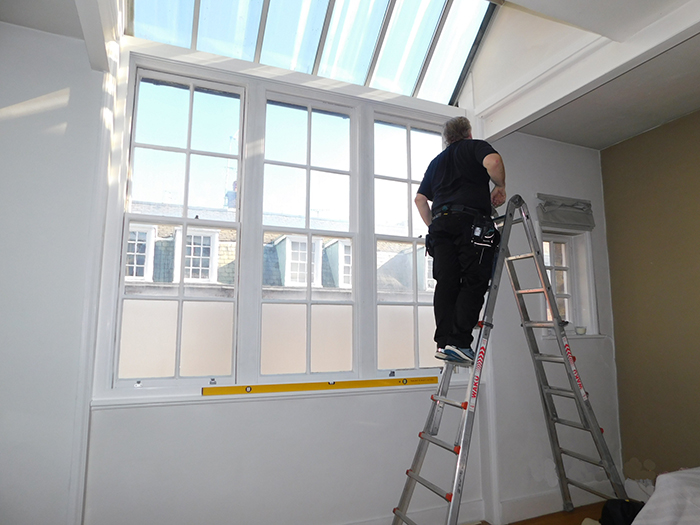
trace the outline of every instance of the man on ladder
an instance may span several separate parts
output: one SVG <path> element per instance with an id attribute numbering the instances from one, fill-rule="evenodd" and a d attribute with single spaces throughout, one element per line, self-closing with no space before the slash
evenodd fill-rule
<path id="1" fill-rule="evenodd" d="M 469 120 L 465 117 L 455 117 L 446 123 L 443 130 L 443 139 L 446 147 L 429 165 L 415 198 L 415 203 L 423 220 L 430 229 L 426 239 L 426 249 L 433 258 L 433 275 L 437 282 L 434 295 L 434 312 L 436 324 L 435 339 L 437 346 L 436 357 L 463 366 L 472 366 L 475 357 L 471 345 L 473 339 L 472 332 L 479 319 L 479 315 L 491 276 L 499 236 L 491 219 L 491 207 L 501 206 L 506 201 L 505 182 L 505 171 L 502 158 L 487 141 L 473 139 Z M 494 190 L 489 191 L 489 181 L 495 184 Z"/>

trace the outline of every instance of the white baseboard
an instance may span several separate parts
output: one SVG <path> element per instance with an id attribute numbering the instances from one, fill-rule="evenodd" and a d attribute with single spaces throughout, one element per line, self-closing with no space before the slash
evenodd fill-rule
<path id="1" fill-rule="evenodd" d="M 410 511 L 408 516 L 417 523 L 422 523 L 439 524 L 444 523 L 446 516 L 447 504 L 420 510 Z M 459 519 L 460 524 L 467 525 L 474 522 L 478 523 L 483 519 L 484 513 L 484 504 L 483 500 L 474 500 L 476 501 L 462 502 L 460 506 Z M 351 525 L 391 525 L 393 518 L 393 514 L 385 517 L 361 522 L 355 522 Z"/>

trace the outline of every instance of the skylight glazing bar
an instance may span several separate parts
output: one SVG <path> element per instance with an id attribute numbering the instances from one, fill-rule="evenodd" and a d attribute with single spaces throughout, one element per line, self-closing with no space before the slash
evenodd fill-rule
<path id="1" fill-rule="evenodd" d="M 192 32 L 191 49 L 196 50 L 197 46 L 198 33 L 199 23 L 200 10 L 201 0 L 195 0 L 194 4 L 193 23 Z"/>
<path id="2" fill-rule="evenodd" d="M 456 106 L 460 95 L 464 87 L 465 82 L 477 51 L 482 41 L 491 19 L 497 6 L 496 3 L 491 1 L 481 24 L 480 28 L 470 52 L 466 60 L 452 95 L 449 102 L 449 106 Z"/>
<path id="3" fill-rule="evenodd" d="M 323 53 L 329 28 L 331 21 L 335 4 L 335 0 L 329 0 L 329 1 L 323 27 L 321 33 L 316 55 L 315 58 L 312 72 L 313 76 L 318 74 L 319 67 Z"/>
<path id="4" fill-rule="evenodd" d="M 416 97 L 420 89 L 426 74 L 427 70 L 432 58 L 439 39 L 453 3 L 453 0 L 446 0 L 437 26 L 432 38 L 431 43 L 425 57 L 416 83 L 412 92 L 412 96 Z"/>
<path id="5" fill-rule="evenodd" d="M 269 9 L 270 0 L 264 0 L 261 13 L 260 22 L 254 60 L 255 63 L 260 63 L 260 59 L 264 37 L 267 20 Z"/>
<path id="6" fill-rule="evenodd" d="M 386 12 L 383 20 L 381 29 L 378 37 L 364 84 L 365 86 L 369 86 L 370 81 L 375 71 L 379 56 L 392 16 L 396 0 L 391 0 L 387 6 Z"/>

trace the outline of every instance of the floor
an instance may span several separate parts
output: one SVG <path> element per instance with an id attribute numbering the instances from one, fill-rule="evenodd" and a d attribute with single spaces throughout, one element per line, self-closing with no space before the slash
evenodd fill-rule
<path id="1" fill-rule="evenodd" d="M 590 518 L 596 521 L 600 519 L 602 509 L 604 502 L 602 502 L 575 508 L 572 512 L 561 512 L 517 522 L 509 525 L 580 525 L 585 518 Z"/>

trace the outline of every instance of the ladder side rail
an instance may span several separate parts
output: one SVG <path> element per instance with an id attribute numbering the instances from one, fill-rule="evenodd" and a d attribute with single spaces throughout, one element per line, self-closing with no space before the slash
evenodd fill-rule
<path id="1" fill-rule="evenodd" d="M 561 318 L 552 288 L 545 267 L 541 249 L 526 205 L 523 201 L 520 211 L 528 240 L 535 256 L 537 270 L 544 288 L 550 314 L 555 323 L 555 333 L 560 350 L 564 358 L 567 375 L 576 400 L 576 405 L 583 423 L 587 425 L 591 434 L 602 461 L 606 465 L 605 470 L 615 493 L 618 498 L 626 499 L 625 489 L 596 419 L 574 361 L 565 331 L 564 324 Z"/>
<path id="2" fill-rule="evenodd" d="M 409 505 L 416 485 L 416 480 L 412 477 L 407 475 L 405 483 L 398 506 L 396 508 L 399 512 L 394 514 L 392 525 L 401 525 L 403 520 L 401 516 L 407 514 Z M 444 408 L 444 404 L 437 401 L 431 401 L 431 406 L 424 427 L 424 432 L 431 435 L 436 435 L 439 428 Z M 446 397 L 448 392 L 454 368 L 452 363 L 446 362 L 442 375 L 437 388 L 436 397 Z M 419 474 L 421 470 L 428 448 L 429 442 L 423 439 L 419 439 L 419 443 L 411 465 L 410 471 Z"/>

